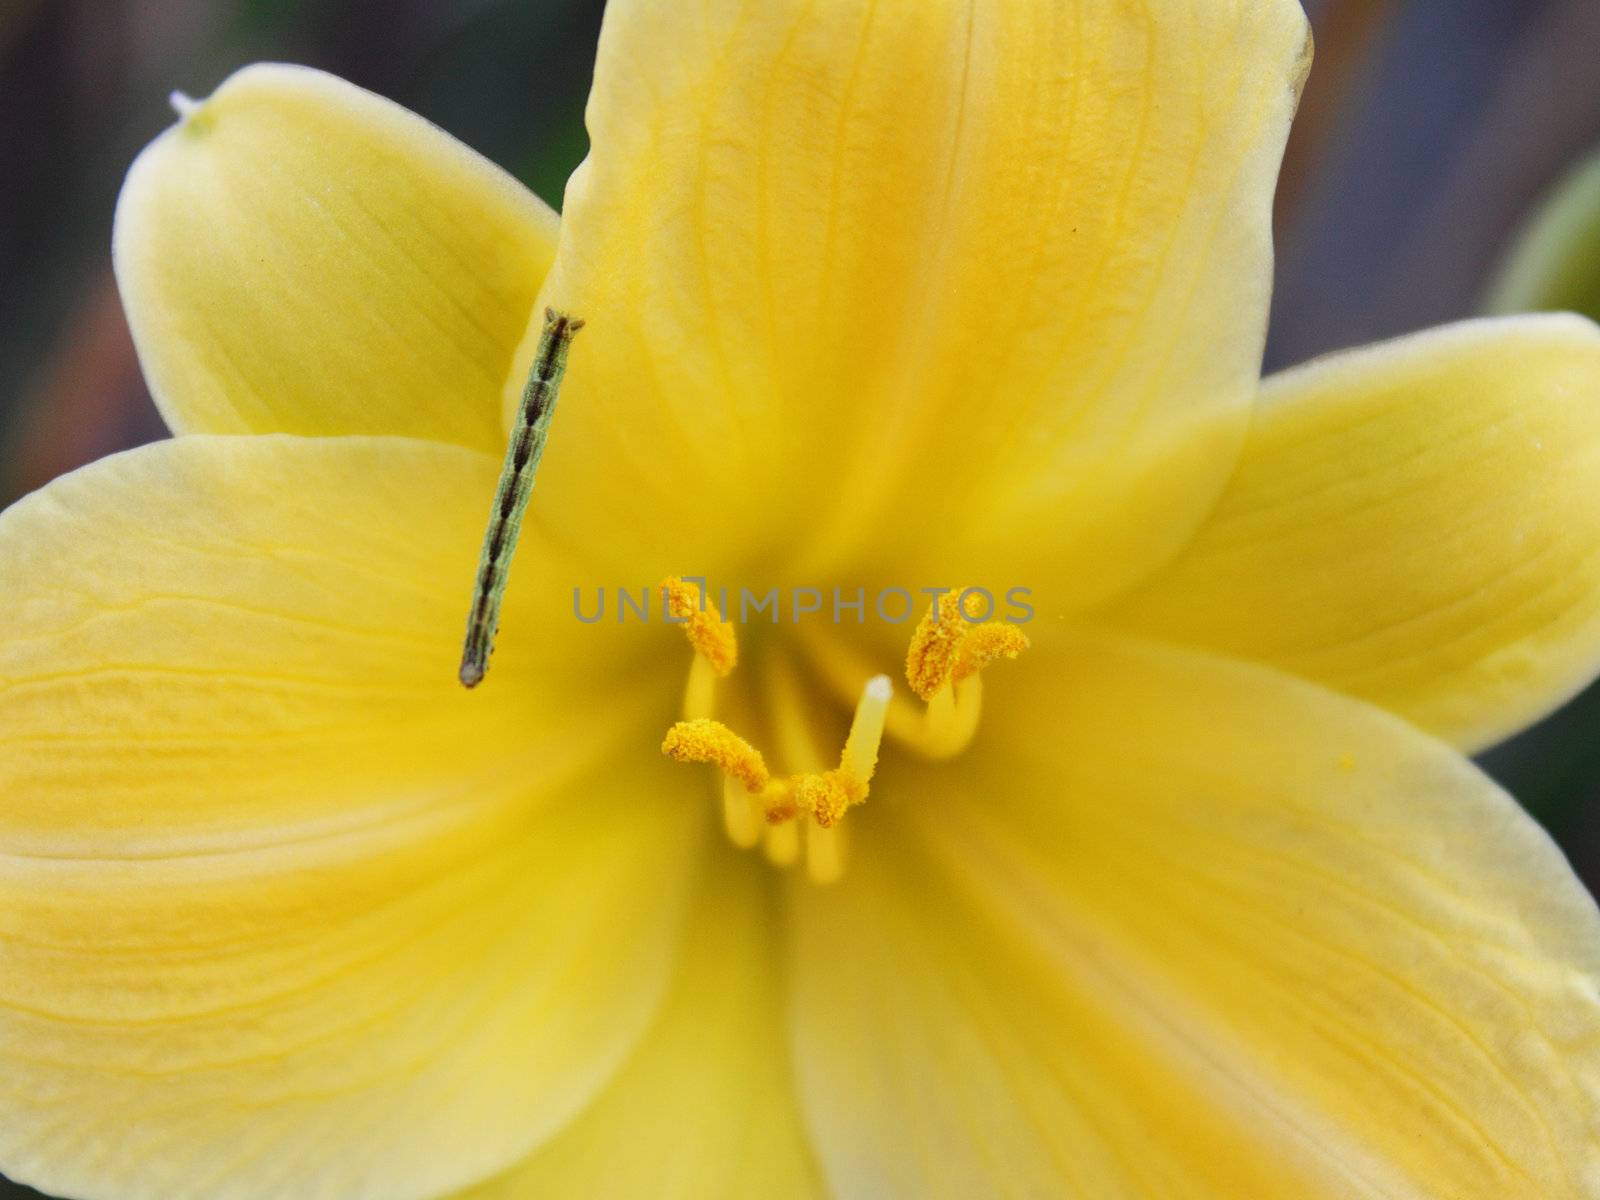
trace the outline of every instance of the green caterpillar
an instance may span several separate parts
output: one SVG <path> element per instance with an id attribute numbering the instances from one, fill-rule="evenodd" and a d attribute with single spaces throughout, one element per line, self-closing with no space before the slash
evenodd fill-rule
<path id="1" fill-rule="evenodd" d="M 547 308 L 542 335 L 522 399 L 495 494 L 476 577 L 458 679 L 467 689 L 476 686 L 485 675 L 499 621 L 499 614 L 509 576 L 509 569 L 546 443 L 571 343 L 585 322 Z"/>

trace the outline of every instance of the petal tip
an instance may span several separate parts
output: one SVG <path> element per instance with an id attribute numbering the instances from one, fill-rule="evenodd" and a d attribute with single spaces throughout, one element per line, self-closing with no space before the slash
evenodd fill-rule
<path id="1" fill-rule="evenodd" d="M 208 111 L 209 98 L 196 99 L 180 89 L 175 89 L 169 93 L 168 100 L 169 105 L 178 118 L 175 128 L 180 132 L 193 136 L 204 132 L 210 126 L 210 115 Z"/>

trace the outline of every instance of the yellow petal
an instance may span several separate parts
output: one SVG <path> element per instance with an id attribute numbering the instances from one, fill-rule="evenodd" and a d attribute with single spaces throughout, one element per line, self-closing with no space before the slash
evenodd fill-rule
<path id="1" fill-rule="evenodd" d="M 10 839 L 41 837 L 52 852 L 68 837 L 85 853 L 142 851 L 233 849 L 250 829 L 320 831 L 331 821 L 376 819 L 404 797 L 458 781 L 462 772 L 521 753 L 553 766 L 581 763 L 614 744 L 630 715 L 641 720 L 642 745 L 653 751 L 675 679 L 653 693 L 621 686 L 628 654 L 660 631 L 648 626 L 582 626 L 571 615 L 570 567 L 529 526 L 515 562 L 491 674 L 479 697 L 455 681 L 462 636 L 497 463 L 471 451 L 407 439 L 196 436 L 120 454 L 64 478 L 0 515 L 0 795 L 0 833 Z"/>
<path id="2" fill-rule="evenodd" d="M 955 768 L 886 768 L 879 827 L 862 826 L 850 871 L 835 889 L 798 889 L 794 996 L 798 1080 L 825 1173 L 839 1197 L 1037 1196 L 1454 1200 L 1576 1200 L 1594 1196 L 1600 1167 L 1600 918 L 1557 850 L 1523 812 L 1458 754 L 1384 712 L 1260 667 L 1170 650 L 1064 638 L 1021 661 L 986 713 L 983 741 Z"/>
<path id="3" fill-rule="evenodd" d="M 561 456 L 552 456 L 540 485 L 621 556 L 671 569 L 806 548 L 834 565 L 857 553 L 927 566 L 933 556 L 969 567 L 1048 563 L 1063 580 L 1061 606 L 1103 591 L 1180 545 L 1227 475 L 1256 382 L 1270 275 L 1269 206 L 1276 167 L 1308 51 L 1303 13 L 1291 0 L 1225 0 L 1206 4 L 898 3 L 713 0 L 689 13 L 645 0 L 609 5 L 588 115 L 594 151 L 570 184 L 547 299 L 590 320 L 572 366 Z"/>
<path id="4" fill-rule="evenodd" d="M 503 1169 L 564 1123 L 601 1087 L 649 1021 L 666 980 L 706 807 L 702 793 L 643 753 L 638 770 L 619 770 L 609 750 L 621 736 L 646 745 L 673 706 L 676 680 L 647 692 L 621 689 L 614 666 L 573 662 L 575 635 L 538 639 L 508 631 L 491 679 L 470 694 L 454 681 L 457 651 L 494 462 L 467 450 L 402 439 L 191 436 L 115 457 L 59 481 L 0 517 L 0 959 L 0 1170 L 55 1192 L 89 1196 L 401 1200 L 438 1194 Z M 540 616 L 546 566 L 528 554 L 506 621 Z"/>
<path id="5" fill-rule="evenodd" d="M 148 382 L 169 425 L 177 432 L 409 435 L 489 449 L 504 445 L 497 414 L 500 388 L 554 252 L 555 214 L 509 176 L 428 122 L 373 94 L 310 68 L 260 64 L 240 71 L 147 148 L 131 168 L 118 204 L 114 244 L 118 280 Z"/>
<path id="6" fill-rule="evenodd" d="M 769 867 L 755 859 L 723 852 L 692 910 L 676 974 L 656 1023 L 612 1083 L 576 1121 L 509 1174 L 464 1194 L 459 1200 L 540 1200 L 569 1197 L 602 1200 L 798 1200 L 824 1195 L 799 1119 L 791 1076 L 776 962 L 777 936 Z"/>
<path id="7" fill-rule="evenodd" d="M 1538 718 L 1586 684 L 1600 669 L 1600 331 L 1584 319 L 1555 315 L 1468 323 L 1325 359 L 1270 380 L 1238 474 L 1192 546 L 1170 569 L 1113 612 L 1111 620 L 1129 629 L 1262 661 L 1382 705 L 1468 750 L 1483 748 Z"/>

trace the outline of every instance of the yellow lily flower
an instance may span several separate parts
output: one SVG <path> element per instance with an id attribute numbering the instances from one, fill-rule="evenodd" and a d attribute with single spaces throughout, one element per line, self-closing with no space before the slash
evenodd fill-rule
<path id="1" fill-rule="evenodd" d="M 414 115 L 305 68 L 251 66 L 183 114 L 130 171 L 117 214 L 115 261 L 145 372 L 175 437 L 67 475 L 0 517 L 0 1169 L 55 1193 L 95 1198 L 758 1197 L 1600 1197 L 1600 918 L 1556 848 L 1465 756 L 1555 707 L 1600 668 L 1600 330 L 1571 316 L 1480 321 L 1325 360 L 1257 385 L 1270 282 L 1269 198 L 1310 45 L 1295 2 L 612 1 L 588 113 L 594 148 L 558 218 L 496 169 Z M 738 586 L 1029 586 L 1037 616 L 1019 637 L 868 623 L 575 622 L 571 589 L 642 585 L 695 572 Z M 469 693 L 455 682 L 463 617 L 509 417 L 548 303 L 583 317 L 486 682 Z"/>

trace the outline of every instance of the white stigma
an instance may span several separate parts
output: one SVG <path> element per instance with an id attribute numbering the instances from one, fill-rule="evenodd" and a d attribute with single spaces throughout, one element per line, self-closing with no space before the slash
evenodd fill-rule
<path id="1" fill-rule="evenodd" d="M 893 686 L 888 676 L 880 674 L 869 680 L 863 689 L 846 742 L 840 766 L 862 784 L 869 782 L 874 772 L 883 733 L 888 706 L 893 694 Z"/>

